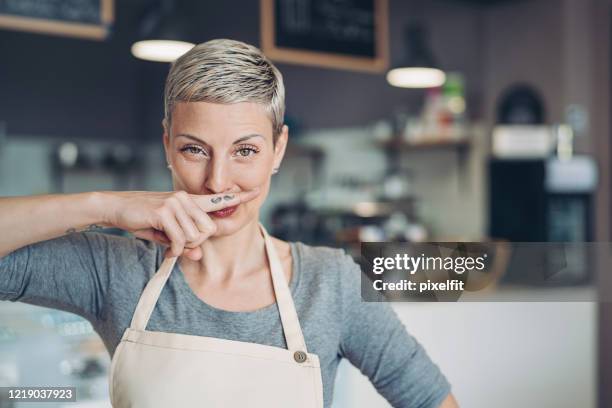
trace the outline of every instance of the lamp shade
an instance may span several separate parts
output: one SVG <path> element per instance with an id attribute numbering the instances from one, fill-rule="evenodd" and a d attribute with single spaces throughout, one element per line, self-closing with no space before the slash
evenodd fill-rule
<path id="1" fill-rule="evenodd" d="M 194 45 L 193 43 L 171 40 L 142 40 L 134 43 L 131 48 L 131 51 L 134 56 L 140 59 L 159 62 L 172 62 L 191 49 Z"/>
<path id="2" fill-rule="evenodd" d="M 163 0 L 161 1 L 156 1 L 152 6 L 145 14 L 141 22 L 138 40 L 133 43 L 131 51 L 134 56 L 140 59 L 161 62 L 172 62 L 193 47 L 195 44 L 189 41 L 190 35 L 188 31 L 189 25 L 186 18 L 178 13 L 173 0 Z"/>
<path id="3" fill-rule="evenodd" d="M 446 79 L 444 71 L 439 68 L 427 44 L 425 29 L 415 23 L 407 27 L 405 31 L 405 40 L 407 53 L 404 59 L 398 64 L 392 67 L 387 73 L 386 78 L 389 84 L 393 86 L 407 88 L 422 88 L 437 87 L 443 85 Z"/>

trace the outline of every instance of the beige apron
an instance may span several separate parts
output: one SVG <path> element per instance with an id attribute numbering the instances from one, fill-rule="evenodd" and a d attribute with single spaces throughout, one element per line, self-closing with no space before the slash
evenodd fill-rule
<path id="1" fill-rule="evenodd" d="M 137 305 L 129 327 L 125 331 L 112 359 L 109 376 L 109 389 L 112 406 L 116 408 L 134 408 L 243 407 L 323 408 L 323 392 L 319 358 L 316 354 L 308 353 L 291 294 L 272 240 L 263 226 L 259 224 L 264 240 L 271 273 L 276 300 L 288 349 L 254 343 L 191 335 L 146 330 L 146 326 L 160 294 L 175 264 L 177 257 L 166 258 L 156 273 L 146 285 Z"/>

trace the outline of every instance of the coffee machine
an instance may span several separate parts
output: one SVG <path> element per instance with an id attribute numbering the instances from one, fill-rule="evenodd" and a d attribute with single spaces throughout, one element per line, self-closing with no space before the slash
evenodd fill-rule
<path id="1" fill-rule="evenodd" d="M 546 251 L 543 269 L 550 263 L 559 263 L 559 259 L 553 259 L 553 253 L 561 251 L 564 275 L 556 277 L 556 284 L 573 284 L 588 283 L 591 279 L 587 242 L 594 239 L 593 230 L 594 195 L 597 185 L 597 170 L 594 160 L 587 156 L 575 156 L 564 160 L 555 157 L 524 159 L 506 159 L 494 158 L 489 161 L 488 233 L 491 238 L 509 240 L 514 246 L 537 251 Z M 520 283 L 534 282 L 527 268 L 510 266 L 504 280 Z"/>

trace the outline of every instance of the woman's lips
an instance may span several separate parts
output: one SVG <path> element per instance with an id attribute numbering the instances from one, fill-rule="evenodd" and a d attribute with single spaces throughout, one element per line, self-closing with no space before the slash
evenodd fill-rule
<path id="1" fill-rule="evenodd" d="M 220 210 L 215 211 L 208 213 L 211 215 L 218 218 L 223 218 L 231 216 L 235 211 L 237 209 L 238 205 L 234 205 L 234 206 L 224 208 Z"/>

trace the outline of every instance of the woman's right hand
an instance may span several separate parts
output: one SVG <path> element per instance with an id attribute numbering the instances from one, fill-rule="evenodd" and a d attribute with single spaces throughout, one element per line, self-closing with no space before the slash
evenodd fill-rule
<path id="1" fill-rule="evenodd" d="M 105 224 L 133 233 L 137 237 L 157 242 L 170 247 L 165 256 L 177 256 L 184 255 L 194 260 L 199 260 L 201 256 L 200 244 L 216 232 L 216 224 L 207 213 L 252 200 L 260 193 L 259 188 L 237 193 L 226 193 L 207 195 L 198 195 L 190 194 L 184 191 L 160 192 L 135 191 L 119 192 L 109 192 L 115 199 L 111 200 L 112 204 L 105 210 L 106 216 Z"/>

